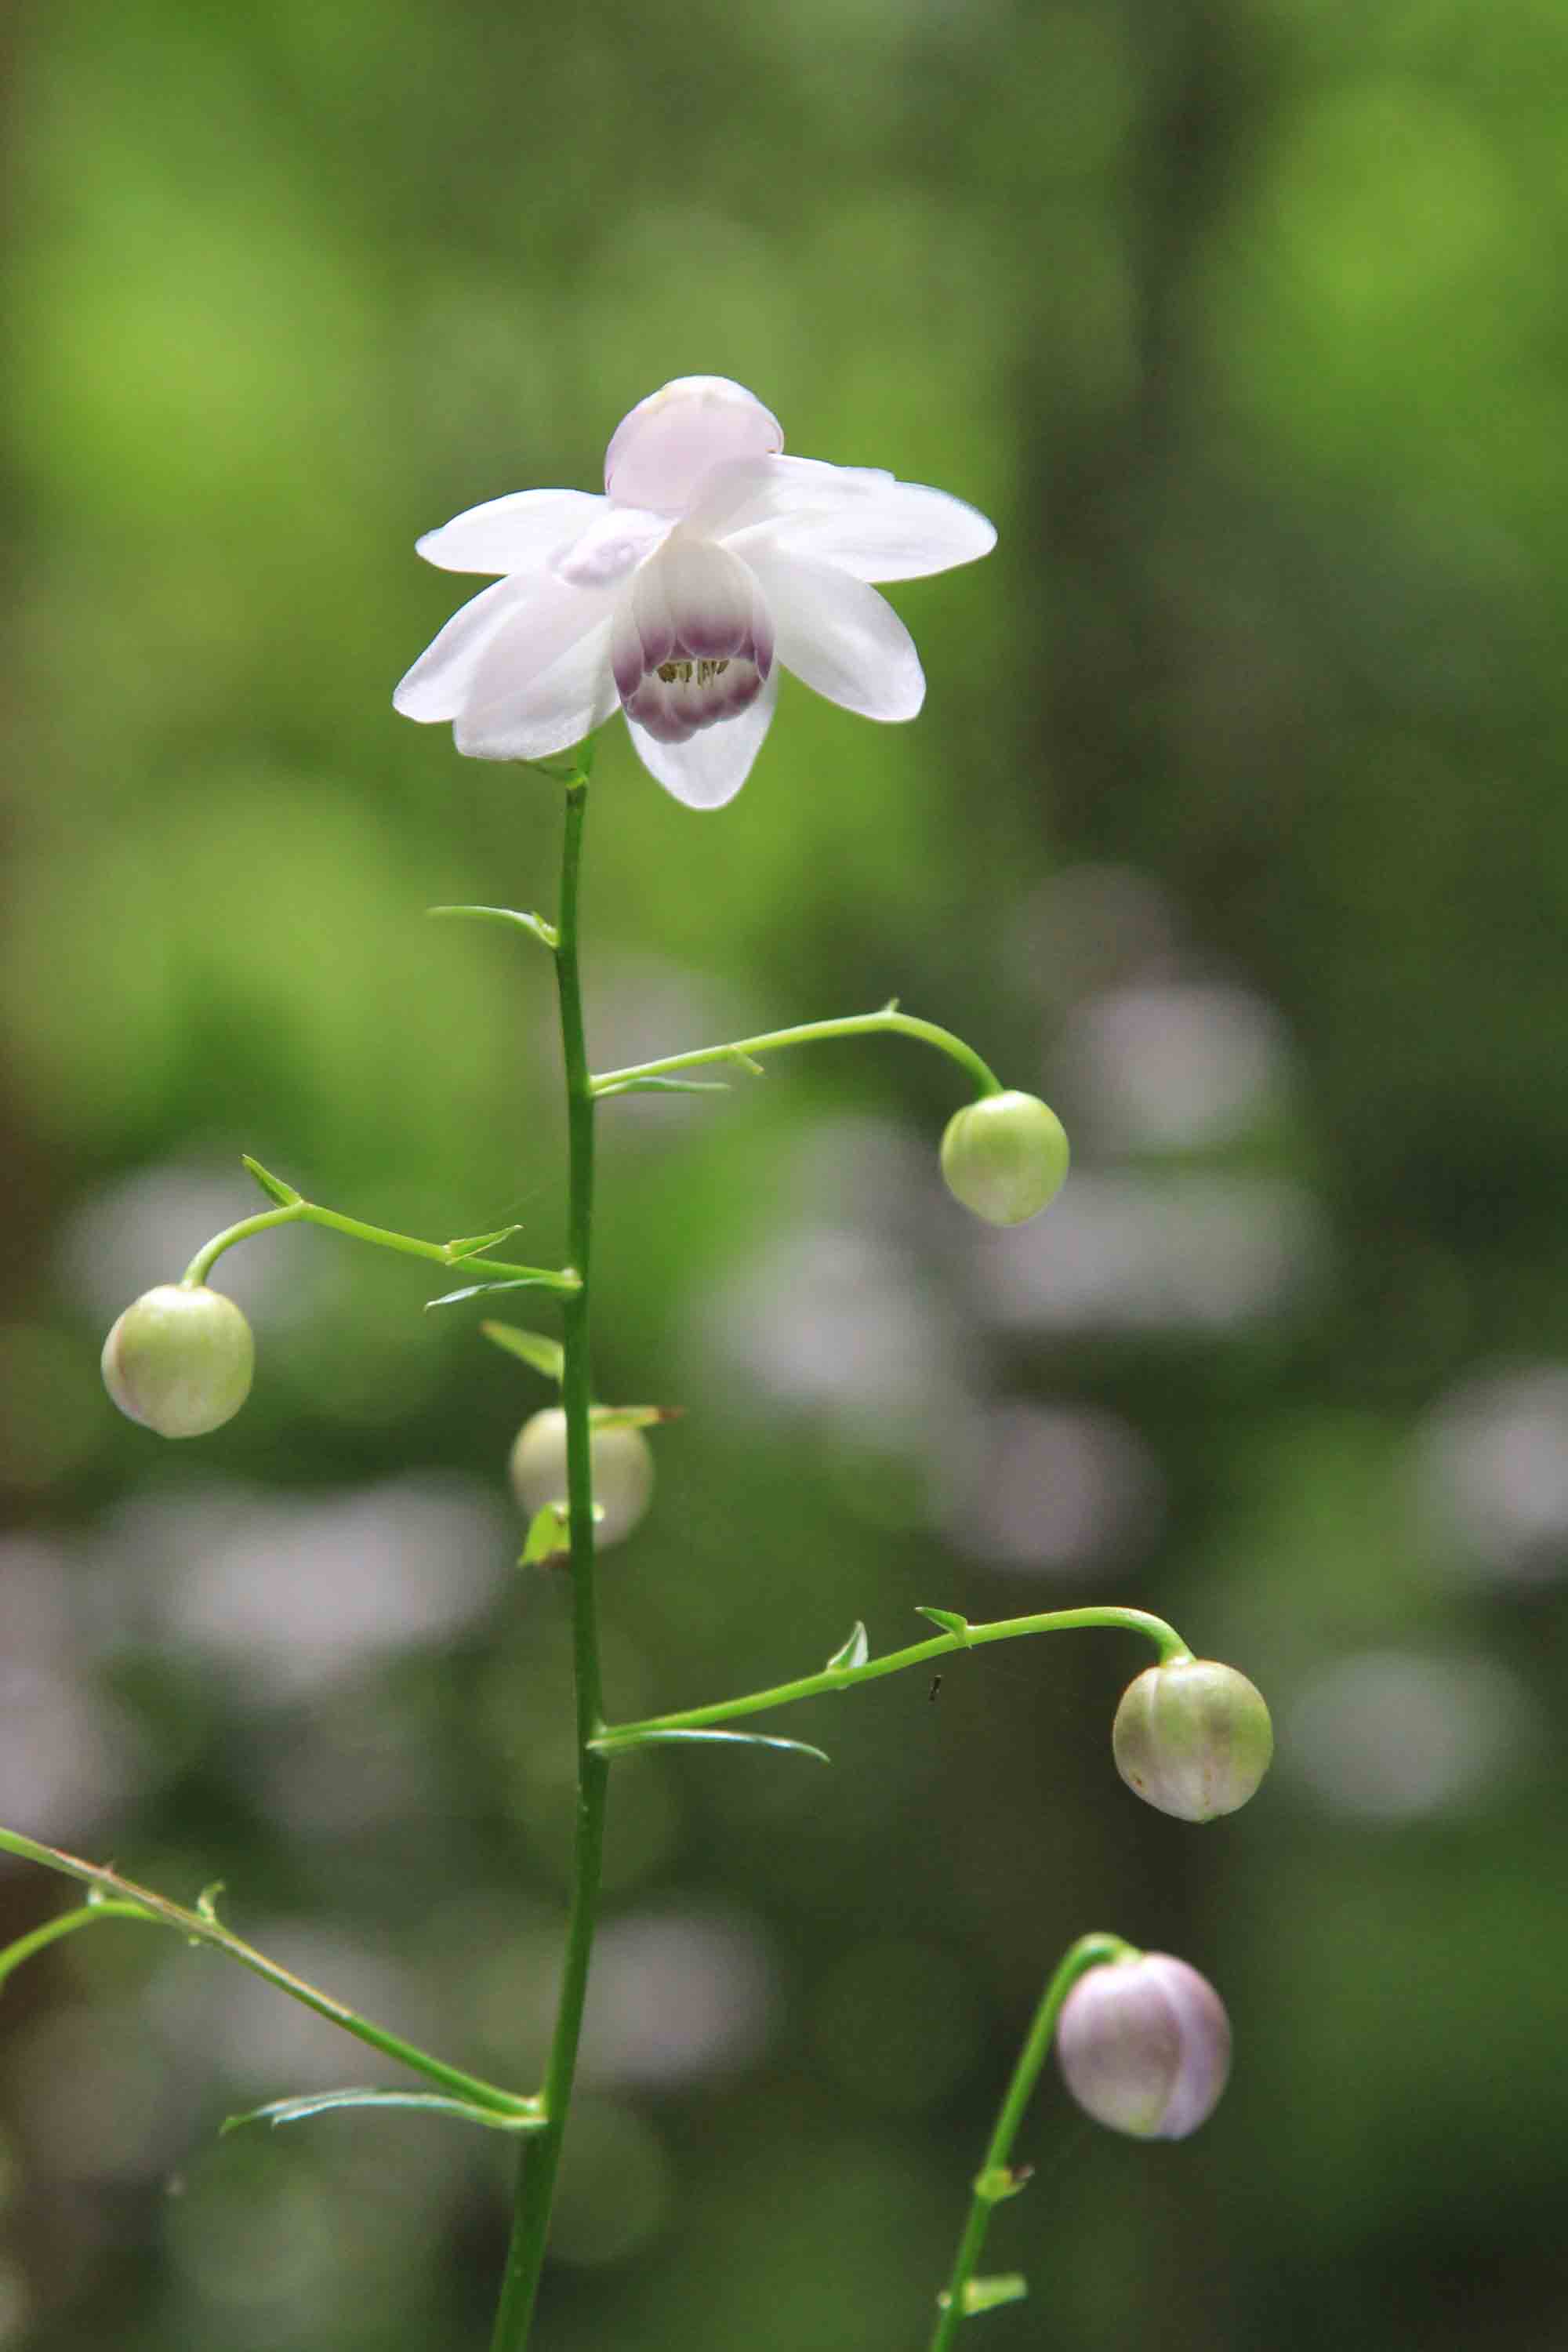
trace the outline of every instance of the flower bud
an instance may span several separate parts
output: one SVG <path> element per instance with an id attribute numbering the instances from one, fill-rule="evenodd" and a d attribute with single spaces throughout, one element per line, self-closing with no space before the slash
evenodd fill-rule
<path id="1" fill-rule="evenodd" d="M 1145 1952 L 1095 1966 L 1074 1984 L 1062 2005 L 1055 2035 L 1059 2063 L 1070 2095 L 1091 2117 L 1110 2128 L 1145 2138 L 1181 2139 L 1197 2128 L 1211 2115 L 1226 2086 L 1230 2066 L 1231 2033 L 1225 2008 L 1208 1981 L 1178 1958 Z"/>
<path id="2" fill-rule="evenodd" d="M 1215 1661 L 1184 1659 L 1149 1667 L 1124 1692 L 1112 1726 L 1116 1766 L 1127 1785 L 1158 1810 L 1184 1820 L 1204 1822 L 1237 1810 L 1256 1792 L 1272 1759 L 1273 1737 L 1268 1707 L 1255 1685 L 1237 1670 Z"/>
<path id="3" fill-rule="evenodd" d="M 1070 1147 L 1058 1118 L 1041 1099 L 1011 1090 L 985 1096 L 958 1110 L 948 1124 L 941 1148 L 941 1165 L 948 1190 L 961 1203 L 991 1224 L 1020 1224 L 1045 1208 L 1058 1192 L 1068 1174 Z"/>
<path id="4" fill-rule="evenodd" d="M 595 1543 L 601 1548 L 618 1542 L 632 1531 L 645 1515 L 650 1502 L 654 1478 L 653 1454 L 640 1428 L 612 1423 L 590 1430 L 590 1467 L 594 1501 L 601 1515 L 595 1522 Z M 534 1414 L 521 1429 L 510 1452 L 510 1475 L 515 1494 L 530 1517 L 552 1504 L 564 1514 L 568 1507 L 566 1417 L 562 1408 L 547 1408 Z"/>
<path id="5" fill-rule="evenodd" d="M 131 1418 L 170 1438 L 196 1436 L 216 1430 L 237 1413 L 249 1393 L 254 1366 L 254 1340 L 245 1316 L 232 1299 L 204 1286 L 164 1284 L 146 1292 L 121 1313 L 104 1342 L 100 1363 L 105 1384 L 114 1403 Z"/>

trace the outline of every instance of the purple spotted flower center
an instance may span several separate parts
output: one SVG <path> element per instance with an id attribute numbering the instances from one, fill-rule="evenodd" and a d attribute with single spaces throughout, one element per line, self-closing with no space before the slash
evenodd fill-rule
<path id="1" fill-rule="evenodd" d="M 707 728 L 737 716 L 754 701 L 770 674 L 773 656 L 773 627 L 760 585 L 746 562 L 717 542 L 677 528 L 639 569 L 619 602 L 612 635 L 611 659 L 616 687 L 626 714 L 660 742 L 678 745 Z"/>

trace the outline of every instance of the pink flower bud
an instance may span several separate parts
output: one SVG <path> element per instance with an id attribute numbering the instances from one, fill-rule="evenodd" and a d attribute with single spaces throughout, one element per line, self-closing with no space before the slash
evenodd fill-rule
<path id="1" fill-rule="evenodd" d="M 1158 1953 L 1144 1953 L 1095 1966 L 1073 1985 L 1059 2013 L 1055 2042 L 1063 2075 L 1073 2098 L 1096 2122 L 1139 2137 L 1176 2139 L 1186 2137 L 1206 2120 L 1224 2092 L 1230 2067 L 1231 2034 L 1226 2010 L 1208 1981 L 1181 1959 Z"/>
<path id="2" fill-rule="evenodd" d="M 590 1429 L 590 1466 L 594 1502 L 600 1514 L 595 1528 L 595 1544 L 601 1549 L 624 1539 L 637 1525 L 648 1508 L 655 1477 L 652 1451 L 640 1428 L 613 1423 Z M 517 1499 L 531 1517 L 552 1504 L 567 1512 L 566 1418 L 558 1406 L 536 1412 L 521 1428 L 510 1452 L 510 1475 Z"/>
<path id="3" fill-rule="evenodd" d="M 118 1318 L 105 1342 L 100 1361 L 105 1384 L 115 1405 L 131 1418 L 172 1439 L 201 1435 L 219 1427 L 237 1413 L 249 1391 L 254 1366 L 254 1341 L 247 1321 L 232 1299 L 202 1285 L 161 1285 L 142 1295 Z"/>
<path id="4" fill-rule="evenodd" d="M 982 1097 L 960 1109 L 949 1122 L 941 1146 L 941 1164 L 947 1187 L 956 1200 L 988 1223 L 1009 1226 L 1026 1221 L 1048 1205 L 1067 1178 L 1069 1160 L 1068 1140 L 1058 1117 L 1045 1103 L 1028 1094 L 1009 1090 Z"/>
<path id="5" fill-rule="evenodd" d="M 1119 1772 L 1131 1789 L 1157 1809 L 1185 1821 L 1205 1822 L 1237 1810 L 1255 1793 L 1272 1759 L 1273 1737 L 1268 1707 L 1254 1685 L 1237 1670 L 1215 1661 L 1186 1659 L 1152 1666 L 1139 1675 L 1123 1695 L 1113 1725 L 1113 1750 Z"/>

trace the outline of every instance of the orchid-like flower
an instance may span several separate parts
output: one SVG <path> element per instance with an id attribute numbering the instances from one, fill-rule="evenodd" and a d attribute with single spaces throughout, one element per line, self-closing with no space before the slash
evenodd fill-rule
<path id="1" fill-rule="evenodd" d="M 722 377 L 676 379 L 637 404 L 618 425 L 606 451 L 605 496 L 545 488 L 511 494 L 473 508 L 417 541 L 419 553 L 441 569 L 502 575 L 458 611 L 397 686 L 395 707 L 417 721 L 451 721 L 459 752 L 496 760 L 541 760 L 577 743 L 622 706 L 639 757 L 669 793 L 696 809 L 724 805 L 743 784 L 772 719 L 781 665 L 831 701 L 879 721 L 912 719 L 923 702 L 924 677 L 909 631 L 869 583 L 929 575 L 983 556 L 995 542 L 994 526 L 960 499 L 884 472 L 784 457 L 780 425 L 750 392 Z"/>

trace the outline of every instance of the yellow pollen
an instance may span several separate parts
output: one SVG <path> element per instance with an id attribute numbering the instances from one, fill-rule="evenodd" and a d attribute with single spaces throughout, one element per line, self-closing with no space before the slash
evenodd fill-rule
<path id="1" fill-rule="evenodd" d="M 657 674 L 662 681 L 668 684 L 679 681 L 688 684 L 692 682 L 694 674 L 699 687 L 705 687 L 729 667 L 729 657 L 714 658 L 672 660 L 658 666 Z"/>

